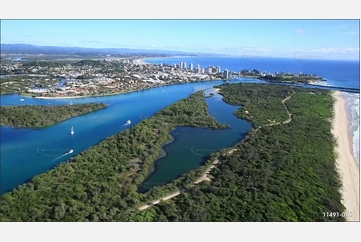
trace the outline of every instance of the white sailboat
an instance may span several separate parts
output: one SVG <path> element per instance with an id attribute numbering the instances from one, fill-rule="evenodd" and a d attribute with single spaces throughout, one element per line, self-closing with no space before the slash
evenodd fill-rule
<path id="1" fill-rule="evenodd" d="M 131 121 L 129 120 L 127 120 L 126 125 L 130 125 L 131 123 Z"/>
<path id="2" fill-rule="evenodd" d="M 74 130 L 72 125 L 70 133 L 72 136 L 74 134 Z"/>
<path id="3" fill-rule="evenodd" d="M 73 152 L 72 148 L 68 153 L 69 154 L 73 153 Z"/>

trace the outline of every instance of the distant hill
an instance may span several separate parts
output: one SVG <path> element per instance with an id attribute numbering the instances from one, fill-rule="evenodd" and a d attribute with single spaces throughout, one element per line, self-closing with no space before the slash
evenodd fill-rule
<path id="1" fill-rule="evenodd" d="M 185 52 L 166 50 L 159 50 L 141 49 L 119 48 L 94 48 L 72 47 L 68 47 L 46 46 L 40 46 L 28 44 L 1 44 L 1 53 L 4 54 L 67 54 L 71 55 L 86 54 L 155 54 L 178 55 L 192 55 L 196 56 L 199 54 L 196 54 Z"/>

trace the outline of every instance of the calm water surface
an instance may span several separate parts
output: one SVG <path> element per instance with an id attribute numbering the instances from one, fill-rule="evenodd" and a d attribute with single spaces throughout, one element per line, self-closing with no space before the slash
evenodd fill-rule
<path id="1" fill-rule="evenodd" d="M 46 171 L 76 155 L 110 136 L 132 127 L 145 118 L 152 116 L 169 105 L 180 100 L 199 90 L 209 89 L 216 85 L 221 85 L 224 81 L 208 81 L 166 86 L 132 93 L 112 96 L 72 99 L 46 100 L 16 95 L 0 95 L 1 106 L 18 105 L 67 105 L 71 102 L 75 104 L 95 102 L 109 104 L 108 108 L 73 118 L 53 126 L 40 129 L 19 129 L 7 127 L 1 127 L 1 195 L 28 181 L 35 176 Z M 164 148 L 168 155 L 155 163 L 155 171 L 144 183 L 145 190 L 157 184 L 163 184 L 177 177 L 181 174 L 197 167 L 204 162 L 206 156 L 215 150 L 230 146 L 242 139 L 252 125 L 235 117 L 232 112 L 238 108 L 224 103 L 218 94 L 212 98 L 208 98 L 207 102 L 210 112 L 219 122 L 228 124 L 233 128 L 226 130 L 214 130 L 180 127 L 172 133 L 175 141 Z M 248 82 L 265 83 L 254 79 L 243 78 L 239 80 L 229 81 L 229 83 Z M 72 137 L 69 133 L 73 125 L 75 133 Z M 131 125 L 124 125 L 127 120 L 132 120 Z M 67 154 L 70 150 L 74 150 L 72 154 Z M 19 100 L 24 97 L 24 101 Z"/>

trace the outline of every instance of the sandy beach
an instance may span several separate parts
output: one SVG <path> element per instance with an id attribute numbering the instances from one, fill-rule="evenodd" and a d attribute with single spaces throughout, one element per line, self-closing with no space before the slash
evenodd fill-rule
<path id="1" fill-rule="evenodd" d="M 317 85 L 318 83 L 314 81 L 310 81 L 309 84 L 313 85 Z"/>
<path id="2" fill-rule="evenodd" d="M 132 62 L 135 64 L 142 65 L 147 64 L 142 60 L 144 59 L 137 59 Z"/>
<path id="3" fill-rule="evenodd" d="M 309 84 L 312 85 L 327 86 L 329 86 L 329 84 L 325 81 L 310 81 Z"/>
<path id="4" fill-rule="evenodd" d="M 355 160 L 353 156 L 352 147 L 352 135 L 348 128 L 350 126 L 350 122 L 346 111 L 345 102 L 341 96 L 339 91 L 335 91 L 333 95 L 335 99 L 335 102 L 334 106 L 335 116 L 333 120 L 332 131 L 333 134 L 337 140 L 338 145 L 335 147 L 337 155 L 337 167 L 341 177 L 342 184 L 341 193 L 343 198 L 342 202 L 346 208 L 347 213 L 348 212 L 353 214 L 345 219 L 349 221 L 359 221 L 359 169 Z"/>

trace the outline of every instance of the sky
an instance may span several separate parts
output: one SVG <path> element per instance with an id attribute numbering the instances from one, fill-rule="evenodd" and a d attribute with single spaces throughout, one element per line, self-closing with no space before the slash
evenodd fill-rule
<path id="1" fill-rule="evenodd" d="M 340 59 L 346 59 L 359 60 L 359 20 L 1 20 L 1 43 L 8 44 L 16 43 L 53 46 L 65 46 L 97 48 L 131 48 L 171 50 L 190 52 L 199 52 L 234 55 L 240 56 L 244 55 L 270 57 L 293 57 L 299 55 L 307 58 Z"/>

